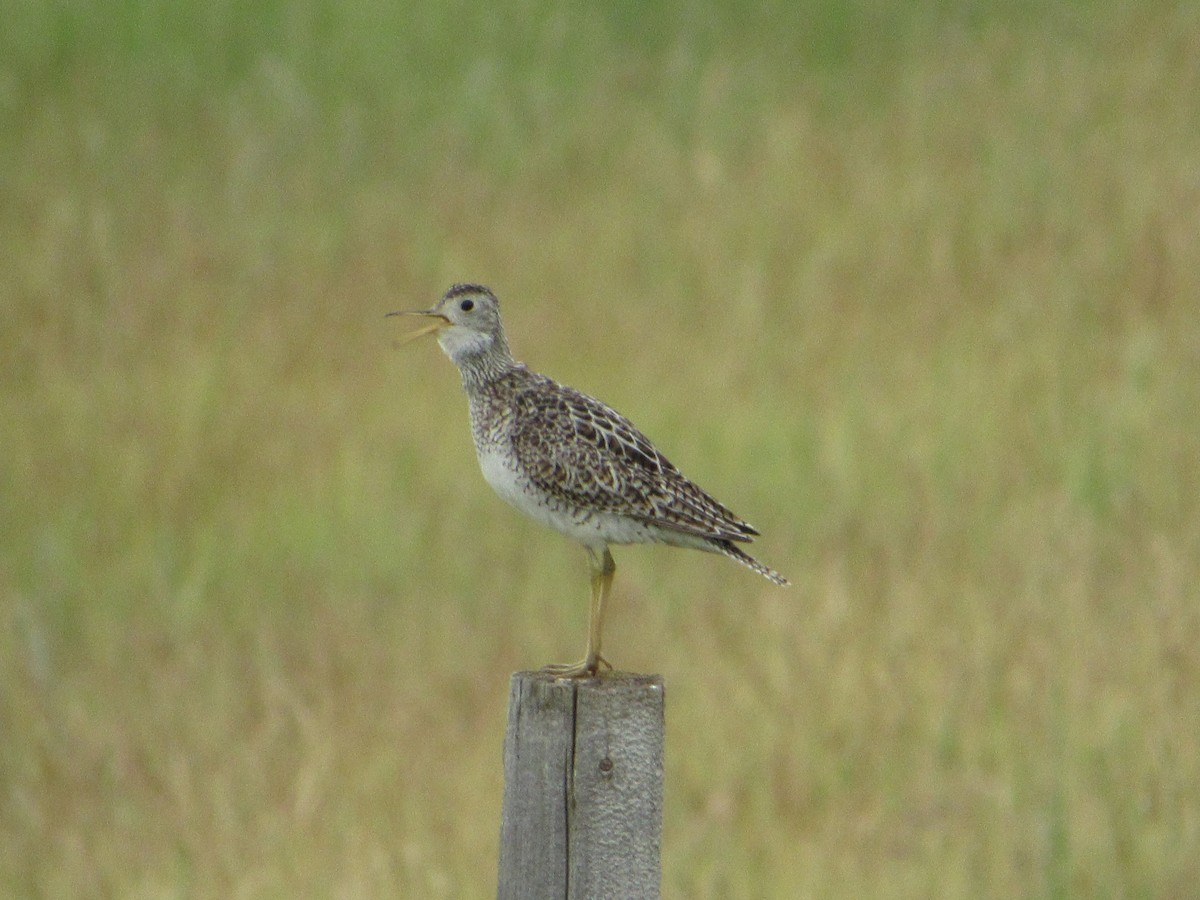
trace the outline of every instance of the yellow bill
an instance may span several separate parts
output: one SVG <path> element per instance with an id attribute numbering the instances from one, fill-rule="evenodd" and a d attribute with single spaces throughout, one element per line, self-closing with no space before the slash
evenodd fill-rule
<path id="1" fill-rule="evenodd" d="M 396 346 L 402 347 L 426 335 L 434 333 L 450 324 L 449 320 L 439 313 L 428 311 L 404 311 L 388 313 L 387 316 L 405 316 L 428 317 L 434 319 L 434 321 L 397 341 Z"/>

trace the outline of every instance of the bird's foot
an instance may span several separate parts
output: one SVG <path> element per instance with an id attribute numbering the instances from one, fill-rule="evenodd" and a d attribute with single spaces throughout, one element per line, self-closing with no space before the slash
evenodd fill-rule
<path id="1" fill-rule="evenodd" d="M 607 660 L 600 656 L 592 658 L 586 658 L 574 664 L 552 664 L 543 667 L 540 671 L 559 679 L 588 678 L 597 676 L 601 667 L 611 671 L 613 667 Z"/>

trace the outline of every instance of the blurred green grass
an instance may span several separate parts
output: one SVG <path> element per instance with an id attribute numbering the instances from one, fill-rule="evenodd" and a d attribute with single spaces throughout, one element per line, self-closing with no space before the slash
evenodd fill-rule
<path id="1" fill-rule="evenodd" d="M 583 634 L 586 581 L 578 551 L 509 512 L 478 477 L 455 371 L 431 345 L 396 351 L 384 311 L 427 304 L 452 280 L 482 279 L 499 290 L 518 355 L 629 413 L 680 466 L 764 531 L 759 553 L 797 583 L 784 593 L 715 558 L 657 550 L 621 550 L 608 650 L 621 667 L 664 672 L 670 688 L 664 886 L 666 897 L 1186 896 L 1199 878 L 1200 560 L 1199 74 L 1200 17 L 1188 3 L 786 4 L 445 5 L 416 12 L 384 3 L 12 4 L 0 45 L 0 715 L 0 887 L 7 896 L 488 896 L 493 890 L 506 673 L 577 654 Z"/>

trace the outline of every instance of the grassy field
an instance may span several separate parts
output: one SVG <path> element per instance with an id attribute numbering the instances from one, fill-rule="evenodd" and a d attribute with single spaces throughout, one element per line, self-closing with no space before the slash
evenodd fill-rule
<path id="1" fill-rule="evenodd" d="M 795 582 L 783 591 L 716 556 L 621 547 L 605 649 L 620 668 L 664 673 L 669 701 L 663 895 L 669 898 L 1187 897 L 1200 885 L 1200 12 L 1189 2 L 752 4 L 452 4 L 418 13 L 383 0 L 10 5 L 0 42 L 0 894 L 9 897 L 485 897 L 494 893 L 507 674 L 580 654 L 588 590 L 583 553 L 504 507 L 478 475 L 456 372 L 432 344 L 394 349 L 403 329 L 384 312 L 427 305 L 452 281 L 481 280 L 499 291 L 517 356 L 627 412 L 685 470 L 764 532 L 755 552 Z"/>

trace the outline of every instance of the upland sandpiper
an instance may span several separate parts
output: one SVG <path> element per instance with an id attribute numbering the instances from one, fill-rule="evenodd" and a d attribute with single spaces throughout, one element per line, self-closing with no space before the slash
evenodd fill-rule
<path id="1" fill-rule="evenodd" d="M 601 635 L 606 601 L 615 569 L 610 544 L 658 543 L 719 553 L 731 557 L 778 585 L 788 585 L 787 579 L 741 550 L 736 543 L 749 542 L 758 532 L 677 470 L 630 421 L 602 402 L 535 372 L 515 360 L 508 346 L 494 292 L 479 284 L 455 284 L 432 309 L 390 314 L 427 317 L 433 321 L 406 340 L 435 332 L 441 348 L 459 368 L 467 397 L 474 443 L 484 478 L 502 498 L 534 519 L 583 544 L 592 570 L 587 653 L 579 663 L 547 666 L 544 670 L 560 677 L 592 677 L 606 661 L 601 655 Z"/>

